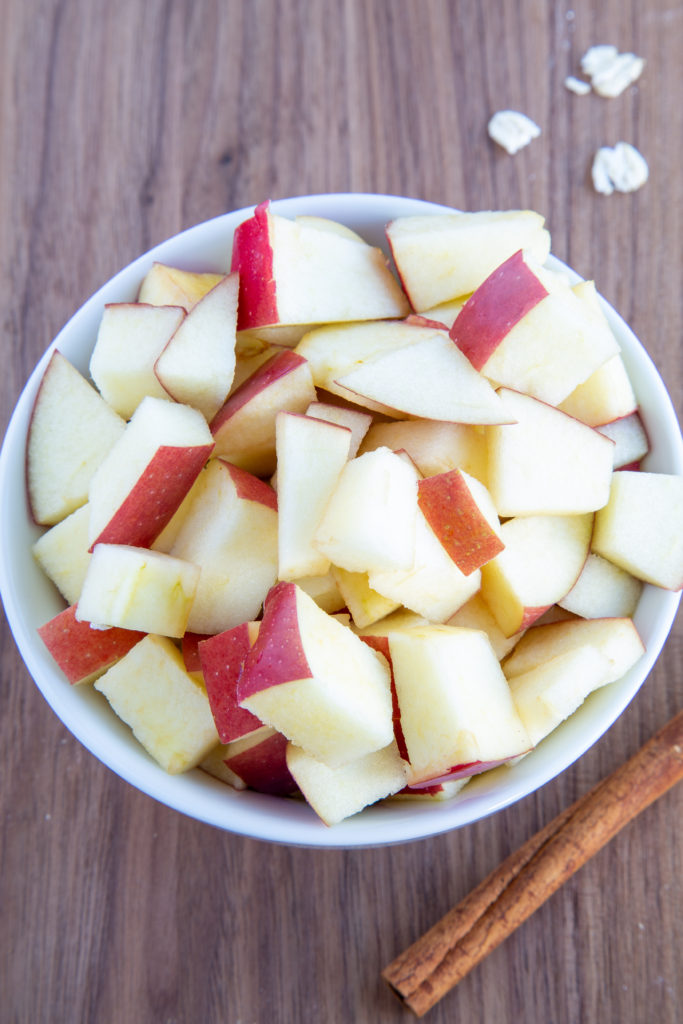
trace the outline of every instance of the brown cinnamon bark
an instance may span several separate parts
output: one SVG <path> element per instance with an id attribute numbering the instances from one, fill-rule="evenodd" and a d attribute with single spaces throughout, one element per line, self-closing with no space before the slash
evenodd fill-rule
<path id="1" fill-rule="evenodd" d="M 508 858 L 459 904 L 386 968 L 382 975 L 408 1007 L 419 1017 L 425 1013 L 522 923 L 572 875 L 634 817 L 683 777 L 683 710 L 665 726 L 627 762 L 539 832 Z"/>

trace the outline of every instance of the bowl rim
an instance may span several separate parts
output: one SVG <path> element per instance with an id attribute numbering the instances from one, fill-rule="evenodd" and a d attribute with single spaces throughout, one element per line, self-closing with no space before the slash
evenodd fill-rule
<path id="1" fill-rule="evenodd" d="M 15 570 L 22 568 L 8 530 L 0 533 L 0 591 L 9 625 L 22 658 L 37 687 L 65 726 L 96 758 L 137 789 L 187 816 L 236 834 L 291 846 L 342 849 L 382 846 L 428 838 L 478 821 L 537 791 L 581 757 L 617 720 L 648 677 L 673 624 L 682 594 L 656 589 L 656 613 L 645 656 L 623 679 L 591 695 L 587 702 L 516 767 L 499 769 L 473 780 L 455 799 L 431 804 L 398 801 L 375 805 L 329 829 L 303 801 L 271 797 L 244 791 L 235 791 L 198 769 L 181 776 L 168 776 L 136 742 L 127 728 L 111 718 L 113 712 L 84 709 L 82 688 L 70 686 L 37 639 L 35 619 L 18 597 Z M 159 243 L 120 270 L 87 299 L 60 330 L 34 368 L 17 401 L 0 450 L 0 524 L 15 516 L 18 461 L 23 462 L 28 421 L 40 380 L 54 348 L 71 347 L 99 318 L 105 302 L 130 300 L 153 261 L 172 262 L 169 253 L 210 249 L 209 241 L 222 239 L 227 257 L 233 228 L 253 213 L 252 205 L 197 224 Z M 347 192 L 296 196 L 272 201 L 272 211 L 289 217 L 301 213 L 332 217 L 368 236 L 368 224 L 377 235 L 389 220 L 410 212 L 423 214 L 457 212 L 451 207 L 414 198 L 383 194 Z M 647 384 L 648 413 L 656 416 L 668 446 L 659 459 L 667 468 L 656 471 L 683 474 L 683 442 L 673 404 L 651 357 L 619 314 L 600 295 L 600 303 L 624 351 L 636 392 Z M 574 284 L 583 279 L 553 255 L 547 264 L 568 274 Z M 552 752 L 538 760 L 539 751 Z"/>

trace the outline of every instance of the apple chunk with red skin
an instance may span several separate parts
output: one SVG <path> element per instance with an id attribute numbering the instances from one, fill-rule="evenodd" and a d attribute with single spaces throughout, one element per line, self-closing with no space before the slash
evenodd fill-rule
<path id="1" fill-rule="evenodd" d="M 249 788 L 262 793 L 278 796 L 289 796 L 297 791 L 297 783 L 290 772 L 287 760 L 288 741 L 283 735 L 272 729 L 246 736 L 237 749 L 237 743 L 231 744 L 226 753 L 224 762 L 228 769 Z"/>
<path id="2" fill-rule="evenodd" d="M 272 475 L 276 466 L 276 418 L 279 411 L 303 413 L 310 403 L 317 398 L 307 360 L 290 350 L 283 350 L 266 361 L 233 392 L 211 422 L 211 429 L 216 445 L 216 453 L 238 466 L 260 476 Z"/>
<path id="3" fill-rule="evenodd" d="M 109 406 L 81 374 L 59 351 L 55 349 L 42 377 L 31 414 L 28 432 L 26 466 L 28 497 L 32 515 L 37 524 L 52 526 L 87 502 L 91 478 L 125 430 L 125 423 Z"/>
<path id="4" fill-rule="evenodd" d="M 338 767 L 387 746 L 393 740 L 392 711 L 389 670 L 384 662 L 347 628 L 326 614 L 296 584 L 283 582 L 272 589 L 265 602 L 263 619 L 257 640 L 247 655 L 238 686 L 238 702 L 329 767 Z"/>
<path id="5" fill-rule="evenodd" d="M 234 235 L 231 269 L 240 273 L 238 330 L 280 324 L 311 324 L 401 317 L 409 312 L 407 300 L 390 271 L 383 253 L 356 236 L 303 222 L 293 222 L 272 212 L 268 201 L 256 207 L 253 215 L 237 227 Z"/>
<path id="6" fill-rule="evenodd" d="M 198 653 L 207 693 L 221 743 L 227 744 L 248 734 L 261 726 L 261 721 L 247 710 L 240 707 L 237 701 L 237 685 L 246 657 L 258 634 L 260 622 L 250 621 L 241 624 L 212 637 L 200 639 Z"/>
<path id="7" fill-rule="evenodd" d="M 76 619 L 76 606 L 72 605 L 39 628 L 38 632 L 50 653 L 71 684 L 80 684 L 92 682 L 129 651 L 146 635 L 142 632 L 113 627 L 105 629 L 93 628 L 90 623 Z"/>
<path id="8" fill-rule="evenodd" d="M 500 537 L 500 525 L 496 511 L 488 493 L 481 483 L 458 469 L 418 481 L 418 504 L 428 523 L 450 557 L 464 575 L 469 575 L 504 550 L 504 545 Z"/>
<path id="9" fill-rule="evenodd" d="M 196 410 L 173 402 L 146 396 L 138 407 L 122 435 L 98 469 L 91 481 L 89 495 L 90 512 L 89 535 L 91 547 L 98 543 L 121 544 L 143 547 L 150 546 L 168 523 L 180 505 L 213 450 L 213 440 L 205 420 Z"/>

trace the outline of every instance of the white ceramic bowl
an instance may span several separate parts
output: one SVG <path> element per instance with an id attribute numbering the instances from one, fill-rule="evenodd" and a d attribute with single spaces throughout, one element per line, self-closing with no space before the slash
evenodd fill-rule
<path id="1" fill-rule="evenodd" d="M 64 724 L 96 757 L 137 788 L 185 814 L 227 830 L 257 838 L 289 844 L 325 847 L 351 847 L 389 844 L 430 836 L 471 823 L 528 795 L 565 769 L 598 740 L 625 708 L 647 676 L 669 632 L 680 595 L 646 586 L 634 619 L 648 651 L 637 666 L 621 680 L 593 694 L 577 712 L 514 768 L 502 768 L 476 778 L 451 802 L 427 804 L 399 801 L 376 805 L 330 829 L 323 825 L 303 802 L 235 791 L 198 770 L 179 776 L 168 776 L 143 750 L 100 695 L 90 687 L 70 687 L 46 651 L 35 630 L 64 607 L 60 597 L 33 561 L 31 547 L 39 532 L 29 517 L 24 484 L 25 446 L 29 417 L 40 379 L 55 346 L 85 374 L 104 304 L 135 299 L 141 280 L 154 260 L 197 270 L 228 269 L 233 229 L 253 211 L 247 208 L 200 224 L 161 244 L 129 265 L 93 295 L 60 332 L 31 375 L 9 425 L 0 457 L 0 590 L 8 619 L 22 657 L 42 693 Z M 655 367 L 633 333 L 609 305 L 602 305 L 621 346 L 652 446 L 646 469 L 683 474 L 683 444 L 672 404 Z M 447 208 L 413 199 L 369 194 L 342 194 L 302 197 L 275 202 L 272 208 L 283 215 L 312 214 L 340 220 L 375 245 L 385 245 L 383 226 L 395 216 L 444 212 Z"/>

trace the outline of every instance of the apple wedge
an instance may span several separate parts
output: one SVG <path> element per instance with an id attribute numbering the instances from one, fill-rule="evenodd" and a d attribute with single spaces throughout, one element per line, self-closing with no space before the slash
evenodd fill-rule
<path id="1" fill-rule="evenodd" d="M 192 633 L 215 634 L 257 617 L 264 599 L 277 577 L 277 499 L 274 491 L 265 482 L 221 459 L 213 459 L 200 477 L 190 505 L 171 551 L 172 555 L 198 566 L 201 572 L 187 627 Z"/>
<path id="2" fill-rule="evenodd" d="M 399 603 L 383 596 L 375 591 L 370 587 L 367 573 L 353 572 L 334 566 L 331 571 L 355 626 L 359 628 L 363 628 L 384 618 L 399 607 Z"/>
<path id="3" fill-rule="evenodd" d="M 340 591 L 334 575 L 331 570 L 322 575 L 303 577 L 296 581 L 298 587 L 310 596 L 320 608 L 329 614 L 341 613 L 345 606 L 346 602 Z"/>
<path id="4" fill-rule="evenodd" d="M 393 739 L 392 712 L 389 671 L 385 663 L 347 628 L 319 609 L 312 599 L 292 583 L 282 582 L 272 589 L 265 603 L 262 625 L 255 643 L 247 655 L 238 686 L 238 703 L 329 767 L 339 767 L 387 746 Z"/>
<path id="5" fill-rule="evenodd" d="M 231 274 L 224 278 L 195 304 L 158 356 L 154 365 L 154 371 L 163 388 L 177 401 L 198 409 L 209 422 L 224 404 L 230 392 L 235 370 L 235 338 L 239 281 L 237 275 Z"/>
<path id="6" fill-rule="evenodd" d="M 599 426 L 629 415 L 637 411 L 637 402 L 629 376 L 620 354 L 616 354 L 604 363 L 558 405 L 561 410 L 591 426 Z"/>
<path id="7" fill-rule="evenodd" d="M 225 752 L 224 761 L 226 768 L 248 788 L 271 795 L 280 796 L 289 796 L 296 792 L 297 784 L 289 769 L 287 761 L 288 740 L 277 731 L 268 729 L 260 731 L 230 744 Z"/>
<path id="8" fill-rule="evenodd" d="M 153 758 L 169 773 L 176 774 L 196 766 L 216 745 L 219 740 L 203 684 L 186 672 L 180 652 L 168 637 L 150 635 L 141 640 L 133 649 L 96 681 L 95 686 L 106 698 L 117 715 L 129 725 L 137 739 Z"/>
<path id="9" fill-rule="evenodd" d="M 430 420 L 400 420 L 391 422 L 374 422 L 362 441 L 359 451 L 360 455 L 382 446 L 395 450 L 405 450 L 424 477 L 460 468 L 485 484 L 487 469 L 486 435 L 482 429 L 472 425 Z"/>
<path id="10" fill-rule="evenodd" d="M 54 350 L 40 383 L 29 423 L 26 460 L 28 497 L 32 516 L 37 524 L 53 525 L 87 502 L 91 478 L 125 430 L 125 424 L 78 371 L 59 351 Z"/>
<path id="11" fill-rule="evenodd" d="M 351 438 L 348 458 L 354 458 L 357 454 L 362 441 L 371 426 L 373 416 L 358 409 L 317 401 L 311 403 L 305 411 L 306 415 L 335 424 L 339 426 L 348 428 L 351 432 Z"/>
<path id="12" fill-rule="evenodd" d="M 220 742 L 225 744 L 249 734 L 261 726 L 261 721 L 237 703 L 237 685 L 247 654 L 258 635 L 260 623 L 252 621 L 244 623 L 211 637 L 202 639 L 198 646 L 198 654 L 209 701 L 214 718 Z"/>
<path id="13" fill-rule="evenodd" d="M 279 411 L 301 413 L 317 398 L 307 360 L 289 350 L 283 350 L 263 364 L 233 392 L 211 422 L 211 429 L 216 445 L 216 454 L 256 475 L 267 476 L 274 472 L 276 465 L 276 436 L 275 421 Z"/>
<path id="14" fill-rule="evenodd" d="M 523 634 L 523 630 L 508 637 L 501 629 L 497 621 L 483 599 L 480 593 L 476 593 L 452 616 L 447 620 L 446 625 L 480 630 L 486 634 L 499 662 L 512 651 Z"/>
<path id="15" fill-rule="evenodd" d="M 504 546 L 500 536 L 500 524 L 495 507 L 485 487 L 478 481 L 458 468 L 448 472 L 431 476 L 418 482 L 418 505 L 427 522 L 451 559 L 464 575 L 469 575 L 501 552 Z"/>
<path id="16" fill-rule="evenodd" d="M 276 418 L 276 448 L 278 471 L 278 578 L 282 580 L 295 580 L 301 577 L 326 574 L 330 567 L 330 559 L 313 545 L 313 539 L 327 505 L 348 460 L 352 433 L 349 428 L 308 416 L 280 411 Z"/>
<path id="17" fill-rule="evenodd" d="M 161 305 L 180 306 L 189 312 L 198 301 L 221 281 L 224 275 L 215 273 L 189 271 L 154 262 L 142 282 L 138 295 L 138 302 L 157 306 Z"/>
<path id="18" fill-rule="evenodd" d="M 612 441 L 614 445 L 613 456 L 613 469 L 634 468 L 639 468 L 639 462 L 649 453 L 649 441 L 640 415 L 638 411 L 599 426 L 597 430 Z"/>
<path id="19" fill-rule="evenodd" d="M 71 684 L 84 684 L 92 682 L 130 651 L 144 637 L 145 633 L 119 628 L 100 629 L 91 627 L 89 622 L 76 619 L 76 605 L 71 605 L 38 629 L 38 633 L 55 661 Z"/>
<path id="20" fill-rule="evenodd" d="M 387 226 L 386 232 L 401 281 L 414 310 L 423 312 L 436 305 L 472 293 L 502 263 L 519 250 L 527 250 L 540 265 L 544 263 L 550 251 L 550 237 L 541 215 L 529 210 L 518 210 L 409 216 L 397 218 Z"/>
<path id="21" fill-rule="evenodd" d="M 89 536 L 92 547 L 98 543 L 117 543 L 143 547 L 150 546 L 174 515 L 213 450 L 213 439 L 205 421 L 199 412 L 186 406 L 147 396 L 140 404 L 123 433 L 101 464 L 90 482 L 89 497 L 90 510 Z"/>
<path id="22" fill-rule="evenodd" d="M 85 504 L 48 530 L 38 538 L 33 547 L 33 553 L 36 560 L 49 579 L 54 583 L 69 605 L 74 604 L 78 601 L 90 560 L 88 529 L 89 525 L 89 506 Z"/>
<path id="23" fill-rule="evenodd" d="M 102 396 L 113 409 L 127 421 L 145 396 L 168 399 L 169 394 L 157 377 L 154 370 L 156 360 L 185 317 L 185 310 L 177 306 L 159 306 L 137 303 L 118 303 L 105 306 L 89 366 L 91 376 Z"/>
<path id="24" fill-rule="evenodd" d="M 564 609 L 583 618 L 629 617 L 634 614 L 643 589 L 643 583 L 629 573 L 596 554 L 591 552 L 587 559 L 580 576 L 570 591 L 557 603 Z"/>
<path id="25" fill-rule="evenodd" d="M 350 238 L 344 233 L 289 220 L 272 212 L 267 201 L 255 207 L 254 215 L 238 226 L 234 236 L 231 269 L 240 273 L 240 290 L 238 326 L 240 330 L 280 324 L 311 324 L 399 317 L 408 313 L 408 302 L 389 269 L 384 254 L 357 238 Z"/>

